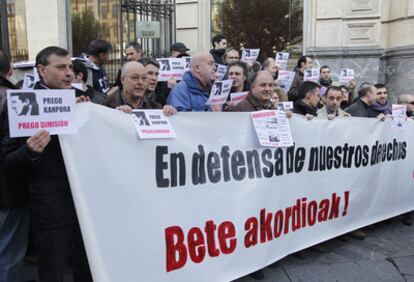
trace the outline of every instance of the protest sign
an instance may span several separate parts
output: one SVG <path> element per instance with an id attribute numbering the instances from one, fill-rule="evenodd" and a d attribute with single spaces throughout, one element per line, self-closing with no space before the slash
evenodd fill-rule
<path id="1" fill-rule="evenodd" d="M 310 81 L 315 82 L 317 83 L 319 79 L 319 70 L 315 68 L 310 69 L 304 70 L 304 81 Z"/>
<path id="2" fill-rule="evenodd" d="M 340 78 L 340 83 L 345 85 L 349 84 L 350 81 L 354 79 L 354 71 L 353 69 L 349 69 L 343 68 L 341 69 Z"/>
<path id="3" fill-rule="evenodd" d="M 233 80 L 229 79 L 229 80 L 220 81 L 216 81 L 212 86 L 209 98 L 206 103 L 208 105 L 220 105 L 224 104 L 227 100 L 232 86 Z"/>
<path id="4" fill-rule="evenodd" d="M 231 101 L 234 104 L 232 105 L 236 105 L 245 99 L 246 99 L 248 92 L 249 91 L 244 91 L 246 92 L 240 92 L 230 93 Z"/>
<path id="5" fill-rule="evenodd" d="M 225 65 L 219 64 L 216 64 L 216 69 L 215 76 L 216 80 L 222 80 L 225 76 L 227 72 L 227 68 L 229 68 Z"/>
<path id="6" fill-rule="evenodd" d="M 81 83 L 76 83 L 72 82 L 71 85 L 73 87 L 79 90 L 82 90 L 83 92 L 83 84 Z"/>
<path id="7" fill-rule="evenodd" d="M 35 76 L 34 74 L 26 73 L 24 77 L 22 89 L 26 90 L 31 89 L 33 89 L 34 86 L 36 81 L 35 80 Z"/>
<path id="8" fill-rule="evenodd" d="M 285 92 L 289 91 L 290 88 L 292 83 L 295 76 L 295 73 L 290 71 L 279 70 L 278 75 L 278 79 L 280 84 L 280 88 L 282 88 Z"/>
<path id="9" fill-rule="evenodd" d="M 293 102 L 289 101 L 287 102 L 279 102 L 278 105 L 278 110 L 284 111 L 289 110 L 293 110 Z"/>
<path id="10" fill-rule="evenodd" d="M 185 61 L 185 71 L 189 70 L 190 60 L 191 62 L 191 57 L 187 57 L 189 56 L 181 58 Z"/>
<path id="11" fill-rule="evenodd" d="M 406 111 L 407 108 L 406 105 L 393 104 L 392 107 L 392 123 L 393 127 L 400 128 L 401 128 L 406 121 L 407 118 Z"/>
<path id="12" fill-rule="evenodd" d="M 10 137 L 16 137 L 31 136 L 42 129 L 49 131 L 50 134 L 68 134 L 77 132 L 76 120 L 74 111 L 75 107 L 75 90 L 7 90 L 7 99 L 10 135 Z"/>
<path id="13" fill-rule="evenodd" d="M 158 80 L 161 81 L 167 81 L 171 79 L 180 80 L 182 80 L 182 76 L 185 71 L 186 64 L 186 60 L 182 58 L 161 58 L 156 60 L 160 63 L 160 66 Z"/>
<path id="14" fill-rule="evenodd" d="M 243 49 L 242 52 L 242 56 L 241 60 L 245 62 L 252 62 L 256 61 L 259 55 L 260 51 L 260 49 Z"/>
<path id="15" fill-rule="evenodd" d="M 252 112 L 251 116 L 256 133 L 261 146 L 270 147 L 285 147 L 292 146 L 293 142 L 290 129 L 288 120 L 284 111 L 265 110 L 265 111 Z"/>
<path id="16" fill-rule="evenodd" d="M 290 254 L 373 223 L 410 211 L 414 209 L 414 122 L 406 121 L 407 130 L 391 130 L 391 121 L 379 122 L 374 119 L 353 117 L 331 121 L 320 119 L 309 121 L 300 116 L 293 116 L 289 121 L 295 145 L 287 148 L 262 148 L 258 144 L 249 113 L 179 113 L 169 118 L 179 138 L 159 140 L 138 140 L 129 116 L 91 103 L 81 103 L 76 109 L 79 125 L 79 134 L 59 136 L 60 143 L 94 281 L 105 282 L 166 281 L 170 282 L 195 281 L 201 282 L 231 281 L 271 264 Z M 99 144 L 99 146 L 85 146 L 85 144 Z"/>
<path id="17" fill-rule="evenodd" d="M 139 137 L 139 138 L 144 139 L 149 139 L 172 138 L 176 138 L 176 134 L 173 128 L 168 119 L 164 114 L 162 110 L 133 110 L 131 117 L 132 119 Z"/>
<path id="18" fill-rule="evenodd" d="M 286 70 L 288 62 L 289 56 L 290 54 L 287 52 L 277 52 L 275 57 L 275 61 L 276 65 L 281 69 L 279 70 Z"/>

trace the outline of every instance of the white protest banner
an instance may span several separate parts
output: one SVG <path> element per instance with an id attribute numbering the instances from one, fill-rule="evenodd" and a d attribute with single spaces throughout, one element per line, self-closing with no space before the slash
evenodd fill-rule
<path id="1" fill-rule="evenodd" d="M 289 125 L 288 119 L 284 111 L 267 110 L 265 111 L 252 112 L 251 116 L 256 133 L 261 146 L 270 147 L 288 147 L 293 145 L 293 142 Z"/>
<path id="2" fill-rule="evenodd" d="M 35 80 L 35 76 L 34 74 L 26 73 L 24 77 L 22 89 L 26 90 L 31 89 L 33 89 L 34 86 L 36 81 Z"/>
<path id="3" fill-rule="evenodd" d="M 208 105 L 220 105 L 225 104 L 227 100 L 232 86 L 233 80 L 229 79 L 229 80 L 218 81 L 214 82 L 213 86 L 212 86 L 209 98 L 206 103 Z"/>
<path id="4" fill-rule="evenodd" d="M 280 88 L 282 88 L 285 92 L 289 91 L 290 88 L 292 83 L 295 76 L 295 73 L 290 71 L 279 70 L 278 75 L 278 79 L 280 84 Z"/>
<path id="5" fill-rule="evenodd" d="M 311 68 L 313 69 L 308 69 L 304 70 L 304 81 L 310 81 L 315 82 L 317 83 L 319 79 L 319 70 L 315 68 Z"/>
<path id="6" fill-rule="evenodd" d="M 242 52 L 242 56 L 241 60 L 245 62 L 252 62 L 256 61 L 259 55 L 260 51 L 260 49 L 243 49 Z"/>
<path id="7" fill-rule="evenodd" d="M 285 102 L 279 102 L 278 105 L 278 110 L 284 111 L 289 110 L 293 110 L 293 108 L 294 106 L 292 101 L 289 101 Z"/>
<path id="8" fill-rule="evenodd" d="M 406 112 L 407 108 L 406 105 L 392 104 L 392 123 L 393 127 L 401 128 L 405 124 L 407 117 Z"/>
<path id="9" fill-rule="evenodd" d="M 232 101 L 233 105 L 236 105 L 245 99 L 246 99 L 248 92 L 249 91 L 244 91 L 246 92 L 240 92 L 230 93 L 231 103 Z"/>
<path id="10" fill-rule="evenodd" d="M 181 58 L 161 58 L 156 60 L 160 63 L 160 66 L 158 80 L 161 81 L 167 81 L 171 79 L 180 80 L 182 80 L 182 76 L 185 71 L 186 63 L 185 59 Z"/>
<path id="11" fill-rule="evenodd" d="M 338 81 L 342 84 L 346 84 L 345 85 L 349 84 L 350 81 L 354 79 L 355 75 L 354 76 L 354 71 L 355 70 L 351 69 L 342 68 L 341 70 L 340 77 L 340 81 Z"/>
<path id="12" fill-rule="evenodd" d="M 280 70 L 286 70 L 290 53 L 286 52 L 277 52 L 275 58 L 276 65 L 279 66 Z"/>
<path id="13" fill-rule="evenodd" d="M 225 76 L 227 72 L 227 67 L 228 69 L 227 65 L 217 64 L 216 65 L 216 69 L 215 76 L 216 80 L 222 80 Z"/>
<path id="14" fill-rule="evenodd" d="M 310 120 L 294 115 L 289 121 L 295 145 L 287 148 L 259 148 L 249 113 L 178 113 L 169 118 L 179 138 L 159 140 L 139 140 L 128 115 L 90 103 L 80 103 L 76 110 L 79 126 L 79 134 L 59 136 L 60 143 L 94 281 L 107 282 L 166 281 L 170 282 L 195 281 L 200 282 L 231 281 L 268 265 L 292 253 L 368 225 L 409 211 L 414 209 L 414 121 L 407 121 L 407 130 L 391 130 L 391 121 L 379 122 L 375 119 L 353 117 L 331 121 L 319 119 Z M 85 144 L 99 144 L 99 146 L 85 146 Z"/>
<path id="15" fill-rule="evenodd" d="M 176 138 L 176 134 L 168 118 L 164 114 L 162 110 L 133 110 L 131 117 L 132 119 L 139 137 L 139 138 L 144 139 L 149 139 L 172 138 Z"/>
<path id="16" fill-rule="evenodd" d="M 75 102 L 75 90 L 7 90 L 7 101 L 9 122 L 10 136 L 15 137 L 31 136 L 42 129 L 48 130 L 50 134 L 68 134 L 77 132 L 77 128 L 74 110 Z"/>

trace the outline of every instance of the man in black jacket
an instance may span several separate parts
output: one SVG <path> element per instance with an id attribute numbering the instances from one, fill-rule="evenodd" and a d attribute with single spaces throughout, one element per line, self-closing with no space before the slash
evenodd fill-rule
<path id="1" fill-rule="evenodd" d="M 353 117 L 379 117 L 382 115 L 375 111 L 372 107 L 376 100 L 376 93 L 377 89 L 373 85 L 368 83 L 364 83 L 360 88 L 358 92 L 359 97 L 350 107 L 345 110 L 348 113 Z"/>
<path id="2" fill-rule="evenodd" d="M 320 87 L 317 83 L 309 81 L 304 81 L 301 85 L 298 90 L 297 95 L 297 99 L 294 103 L 294 107 L 293 112 L 294 113 L 306 116 L 309 120 L 314 117 L 317 116 L 317 112 L 318 108 L 317 107 L 319 100 L 319 96 L 320 92 L 319 91 Z"/>
<path id="3" fill-rule="evenodd" d="M 67 176 L 59 141 L 57 136 L 52 136 L 44 129 L 29 138 L 6 138 L 4 143 L 3 160 L 6 169 L 15 169 L 29 173 L 28 184 L 31 200 L 31 219 L 35 243 L 38 248 L 39 262 L 39 275 L 41 281 L 62 281 L 67 258 L 67 252 L 73 245 L 74 271 L 74 281 L 92 281 L 75 209 Z M 67 50 L 57 47 L 47 47 L 37 55 L 35 64 L 41 79 L 33 89 L 70 89 L 73 78 L 72 64 Z"/>
<path id="4" fill-rule="evenodd" d="M 227 41 L 226 37 L 220 34 L 214 36 L 212 40 L 213 49 L 210 50 L 210 54 L 212 55 L 214 60 L 216 64 L 224 64 L 223 57 L 224 54 L 227 47 Z"/>
<path id="5" fill-rule="evenodd" d="M 29 221 L 30 215 L 28 206 L 29 202 L 29 195 L 27 191 L 27 186 L 26 177 L 23 171 L 10 170 L 6 171 L 3 166 L 3 162 L 0 162 L 0 281 L 15 282 L 21 282 L 21 269 L 26 251 L 29 231 Z M 4 53 L 0 51 L 0 141 L 4 140 L 7 133 L 7 117 L 6 94 L 7 89 L 18 89 L 15 85 L 8 80 L 12 72 L 10 61 Z M 0 142 L 0 152 L 2 149 L 2 142 Z"/>

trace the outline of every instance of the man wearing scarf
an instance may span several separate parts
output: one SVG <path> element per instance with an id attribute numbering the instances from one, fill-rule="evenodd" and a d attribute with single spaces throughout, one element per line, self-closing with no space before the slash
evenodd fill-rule
<path id="1" fill-rule="evenodd" d="M 319 84 L 327 88 L 332 85 L 332 81 L 330 71 L 330 67 L 326 65 L 325 65 L 320 68 L 320 75 Z"/>
<path id="2" fill-rule="evenodd" d="M 378 83 L 374 85 L 377 89 L 376 101 L 372 106 L 373 109 L 379 114 L 389 115 L 392 114 L 391 107 L 387 100 L 388 96 L 386 85 Z"/>

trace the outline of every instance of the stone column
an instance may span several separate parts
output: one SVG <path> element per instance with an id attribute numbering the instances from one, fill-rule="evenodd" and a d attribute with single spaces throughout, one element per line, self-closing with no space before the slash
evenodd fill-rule
<path id="1" fill-rule="evenodd" d="M 67 42 L 66 1 L 46 0 L 38 1 L 26 0 L 26 13 L 27 35 L 28 43 L 29 59 L 33 60 L 39 51 L 46 47 L 52 45 L 67 48 Z"/>
<path id="2" fill-rule="evenodd" d="M 208 51 L 210 48 L 209 44 L 210 40 L 210 1 L 206 0 L 176 0 L 176 42 L 183 42 L 190 49 L 192 53 L 196 51 L 204 50 Z"/>

